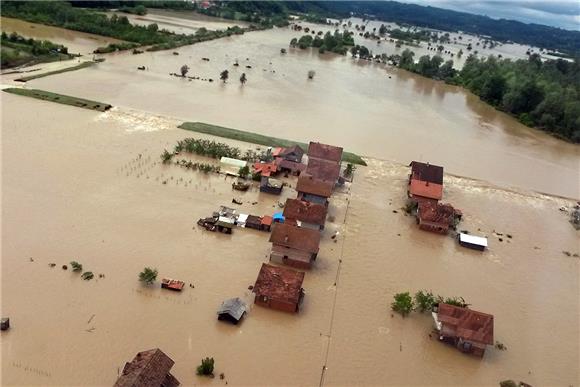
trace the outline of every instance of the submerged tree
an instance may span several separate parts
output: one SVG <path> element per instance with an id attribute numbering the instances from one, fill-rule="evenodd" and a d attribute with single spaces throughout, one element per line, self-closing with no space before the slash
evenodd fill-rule
<path id="1" fill-rule="evenodd" d="M 245 73 L 242 73 L 241 78 L 240 76 L 240 81 L 243 86 L 247 81 L 247 78 Z"/>
<path id="2" fill-rule="evenodd" d="M 82 279 L 87 281 L 92 279 L 94 278 L 94 274 L 91 272 L 84 272 L 81 276 Z"/>
<path id="3" fill-rule="evenodd" d="M 311 80 L 313 79 L 315 75 L 315 71 L 313 70 L 309 70 L 307 76 L 308 74 L 308 79 L 312 79 Z"/>
<path id="4" fill-rule="evenodd" d="M 212 358 L 207 357 L 204 359 L 202 359 L 201 363 L 197 368 L 197 375 L 204 376 L 209 376 L 213 375 L 214 367 L 214 359 Z"/>
<path id="5" fill-rule="evenodd" d="M 180 72 L 181 70 L 181 76 L 184 77 L 185 77 L 189 70 L 189 67 L 185 64 L 181 67 Z"/>
<path id="6" fill-rule="evenodd" d="M 247 165 L 245 166 L 240 168 L 238 172 L 238 175 L 243 178 L 245 178 L 250 174 L 250 170 L 248 166 Z"/>
<path id="7" fill-rule="evenodd" d="M 82 271 L 83 267 L 82 264 L 79 263 L 75 261 L 71 261 L 70 264 L 74 272 L 78 272 Z"/>
<path id="8" fill-rule="evenodd" d="M 156 280 L 158 273 L 157 269 L 153 269 L 148 267 L 145 267 L 143 271 L 139 274 L 139 279 L 140 281 L 145 283 L 146 284 L 151 284 Z"/>
<path id="9" fill-rule="evenodd" d="M 228 80 L 229 76 L 229 71 L 227 70 L 225 70 L 220 73 L 220 78 L 224 83 Z"/>
<path id="10" fill-rule="evenodd" d="M 432 311 L 434 306 L 437 301 L 435 297 L 431 291 L 421 290 L 416 293 L 414 297 L 417 308 L 420 312 Z"/>
<path id="11" fill-rule="evenodd" d="M 414 305 L 413 300 L 408 291 L 403 293 L 398 293 L 394 295 L 394 300 L 391 305 L 392 310 L 399 313 L 404 317 L 410 313 L 413 309 Z"/>

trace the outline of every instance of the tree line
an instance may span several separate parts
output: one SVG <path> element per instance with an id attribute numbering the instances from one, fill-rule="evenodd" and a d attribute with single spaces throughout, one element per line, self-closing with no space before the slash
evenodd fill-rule
<path id="1" fill-rule="evenodd" d="M 62 45 L 56 44 L 46 40 L 37 40 L 24 37 L 16 33 L 7 34 L 6 32 L 2 32 L 0 41 L 1 53 L 1 68 L 7 68 L 14 67 L 28 63 L 33 62 L 37 63 L 54 61 L 62 59 L 69 59 L 74 57 L 68 53 L 68 48 Z"/>
<path id="2" fill-rule="evenodd" d="M 481 58 L 471 54 L 460 71 L 454 69 L 452 60 L 444 61 L 439 55 L 423 55 L 415 62 L 413 52 L 406 48 L 401 55 L 390 57 L 399 67 L 430 78 L 442 80 L 448 83 L 462 86 L 479 96 L 482 100 L 500 110 L 512 115 L 525 125 L 543 130 L 565 140 L 580 143 L 580 60 L 569 61 L 561 59 L 542 61 L 538 54 L 532 54 L 526 59 L 511 60 L 490 56 Z"/>
<path id="3" fill-rule="evenodd" d="M 299 39 L 293 38 L 289 44 L 293 47 L 299 46 L 302 50 L 311 47 L 318 48 L 320 53 L 323 53 L 327 51 L 333 52 L 344 56 L 348 51 L 347 46 L 354 46 L 354 42 L 353 33 L 346 31 L 342 33 L 337 30 L 332 34 L 328 31 L 322 38 L 318 35 L 313 37 L 307 34 L 303 36 Z"/>

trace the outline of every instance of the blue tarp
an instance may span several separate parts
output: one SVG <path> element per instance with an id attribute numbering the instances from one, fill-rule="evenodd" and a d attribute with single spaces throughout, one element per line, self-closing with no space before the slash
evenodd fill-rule
<path id="1" fill-rule="evenodd" d="M 277 212 L 279 213 L 274 213 L 273 217 L 273 221 L 275 222 L 284 223 L 285 218 L 284 217 L 282 212 Z"/>

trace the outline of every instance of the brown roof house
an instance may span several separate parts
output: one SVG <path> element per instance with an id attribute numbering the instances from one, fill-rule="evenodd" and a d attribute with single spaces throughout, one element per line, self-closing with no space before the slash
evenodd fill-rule
<path id="1" fill-rule="evenodd" d="M 275 148 L 273 152 L 274 157 L 297 163 L 301 163 L 304 154 L 304 150 L 298 145 L 293 146 L 284 148 Z"/>
<path id="2" fill-rule="evenodd" d="M 321 236 L 319 231 L 306 228 L 298 227 L 289 223 L 275 223 L 272 228 L 271 236 L 269 241 L 273 244 L 270 256 L 271 261 L 302 269 L 309 269 L 316 258 L 319 251 L 319 247 Z"/>
<path id="3" fill-rule="evenodd" d="M 303 174 L 299 177 L 297 183 L 296 190 L 298 193 L 298 199 L 326 206 L 328 205 L 328 199 L 332 194 L 335 183 L 331 181 L 320 180 L 310 175 Z"/>
<path id="4" fill-rule="evenodd" d="M 306 169 L 305 173 L 314 177 L 318 179 L 323 180 L 337 182 L 340 174 L 340 165 L 334 162 L 321 159 L 309 159 Z"/>
<path id="5" fill-rule="evenodd" d="M 175 362 L 158 348 L 145 351 L 139 352 L 130 363 L 126 363 L 121 374 L 115 383 L 113 387 L 170 387 L 179 386 L 180 382 L 169 372 Z"/>
<path id="6" fill-rule="evenodd" d="M 456 209 L 448 204 L 442 204 L 431 201 L 420 201 L 418 205 L 417 218 L 417 222 L 422 230 L 430 231 L 443 234 L 447 234 L 450 228 L 454 229 L 459 220 L 461 219 L 462 215 L 461 211 Z"/>
<path id="7" fill-rule="evenodd" d="M 263 263 L 257 279 L 253 288 L 255 295 L 255 304 L 266 307 L 292 313 L 297 312 L 304 296 L 304 292 L 302 285 L 305 273 L 288 268 L 274 266 L 269 264 Z"/>
<path id="8" fill-rule="evenodd" d="M 448 304 L 440 303 L 437 308 L 432 314 L 436 328 L 439 333 L 439 340 L 455 345 L 460 351 L 482 357 L 484 354 L 487 345 L 493 345 L 494 341 L 493 330 L 494 332 L 494 319 L 493 315 L 488 314 Z"/>
<path id="9" fill-rule="evenodd" d="M 342 158 L 343 148 L 316 142 L 310 142 L 308 149 L 308 156 L 309 162 L 313 159 L 321 159 L 333 162 L 337 164 L 340 164 Z"/>
<path id="10" fill-rule="evenodd" d="M 409 175 L 408 192 L 408 196 L 418 202 L 427 200 L 428 201 L 437 201 L 442 199 L 443 189 L 443 167 L 415 161 L 410 162 L 411 170 L 411 174 Z"/>
<path id="11" fill-rule="evenodd" d="M 285 223 L 295 224 L 299 226 L 309 228 L 316 230 L 320 230 L 324 229 L 327 212 L 327 207 L 323 205 L 296 199 L 287 199 L 284 208 L 283 214 L 285 219 Z"/>

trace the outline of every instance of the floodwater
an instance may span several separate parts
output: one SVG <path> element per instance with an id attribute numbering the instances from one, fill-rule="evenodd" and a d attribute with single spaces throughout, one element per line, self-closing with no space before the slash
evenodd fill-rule
<path id="1" fill-rule="evenodd" d="M 176 362 L 172 372 L 184 384 L 273 385 L 496 385 L 500 380 L 513 379 L 541 386 L 579 386 L 580 259 L 562 253 L 580 254 L 579 237 L 560 208 L 572 206 L 573 200 L 532 192 L 537 191 L 578 199 L 578 148 L 523 126 L 461 90 L 380 65 L 360 63 L 349 58 L 290 49 L 287 55 L 279 54 L 296 32 L 285 29 L 253 33 L 181 48 L 177 57 L 170 52 L 107 55 L 107 61 L 87 69 L 38 79 L 24 85 L 115 104 L 114 110 L 102 113 L 1 93 L 2 131 L 2 315 L 11 317 L 11 331 L 1 333 L 2 385 L 112 385 L 124 363 L 141 350 L 159 347 Z M 278 210 L 277 202 L 295 195 L 290 187 L 279 197 L 259 193 L 256 187 L 244 194 L 230 190 L 232 180 L 159 164 L 159 154 L 181 138 L 198 135 L 175 128 L 183 120 L 201 121 L 304 141 L 311 139 L 336 144 L 367 156 L 369 167 L 358 167 L 353 184 L 334 194 L 318 260 L 305 279 L 306 299 L 299 315 L 290 315 L 254 306 L 238 328 L 217 322 L 215 312 L 223 299 L 238 296 L 252 303 L 250 290 L 262 263 L 268 260 L 268 233 L 236 229 L 231 237 L 204 232 L 194 222 L 235 198 L 243 199 L 240 211 L 262 216 Z M 507 345 L 507 352 L 489 348 L 483 360 L 474 359 L 429 338 L 431 323 L 429 315 L 392 316 L 389 306 L 394 293 L 426 288 L 445 296 L 463 296 L 475 309 L 495 314 L 495 339 Z M 416 158 L 446 166 L 444 199 L 465 212 L 460 228 L 490 237 L 490 250 L 483 254 L 460 248 L 453 239 L 417 230 L 414 220 L 403 215 L 408 169 L 403 165 Z M 160 277 L 174 277 L 196 286 L 177 293 L 140 285 L 136 276 L 146 265 L 158 268 Z M 206 381 L 194 375 L 196 366 L 205 355 L 216 358 L 216 374 L 225 373 L 225 380 Z M 170 77 L 185 62 L 191 67 L 189 75 L 215 78 L 227 67 L 232 75 L 228 84 Z M 77 260 L 96 277 L 87 282 L 61 265 Z M 246 71 L 249 82 L 241 88 L 236 79 Z M 317 71 L 314 81 L 305 80 L 308 69 Z M 11 83 L 12 76 L 2 76 L 2 84 Z"/>
<path id="2" fill-rule="evenodd" d="M 446 172 L 483 180 L 499 185 L 580 199 L 579 174 L 579 148 L 527 127 L 482 102 L 475 96 L 461 89 L 392 68 L 331 54 L 320 55 L 309 50 L 290 49 L 286 55 L 279 53 L 297 33 L 286 28 L 251 33 L 171 50 L 137 55 L 122 53 L 107 56 L 107 61 L 87 69 L 30 81 L 26 86 L 92 99 L 120 106 L 173 117 L 186 121 L 199 121 L 286 138 L 305 141 L 311 139 L 339 145 L 366 156 L 405 163 L 416 159 L 446 166 Z M 190 67 L 189 77 L 213 78 L 214 82 L 176 78 L 168 74 L 178 71 L 184 63 Z M 230 70 L 230 79 L 226 85 L 218 81 L 220 72 L 225 69 Z M 243 87 L 237 82 L 242 72 L 246 73 L 249 82 Z M 314 80 L 308 81 L 306 75 L 310 68 L 316 72 Z M 146 71 L 136 70 L 140 66 L 146 66 Z M 232 66 L 237 59 L 240 67 Z"/>
<path id="3" fill-rule="evenodd" d="M 1 31 L 9 33 L 15 32 L 23 36 L 35 39 L 46 40 L 68 47 L 70 53 L 75 54 L 90 55 L 96 48 L 108 45 L 110 43 L 117 43 L 122 41 L 116 39 L 87 33 L 79 32 L 51 26 L 42 25 L 5 17 L 1 17 Z"/>
<path id="4" fill-rule="evenodd" d="M 231 191 L 231 180 L 159 164 L 159 153 L 190 133 L 175 129 L 175 120 L 119 108 L 104 114 L 6 94 L 2 95 L 2 171 L 3 177 L 2 312 L 11 318 L 12 330 L 2 333 L 2 385 L 112 385 L 121 367 L 139 351 L 159 346 L 175 360 L 174 375 L 185 385 L 205 383 L 195 375 L 195 367 L 203 356 L 214 356 L 217 374 L 224 372 L 228 385 L 494 385 L 507 377 L 538 385 L 578 385 L 579 259 L 561 252 L 579 253 L 578 236 L 558 207 L 573 205 L 572 201 L 534 194 L 513 193 L 465 178 L 446 176 L 444 197 L 466 213 L 462 228 L 490 236 L 490 250 L 482 254 L 459 248 L 452 238 L 417 231 L 414 220 L 403 215 L 407 167 L 370 158 L 368 167 L 357 169 L 354 184 L 334 194 L 329 211 L 335 221 L 327 223 L 316 267 L 305 276 L 306 300 L 299 315 L 290 315 L 254 306 L 238 328 L 217 322 L 214 312 L 224 298 L 239 296 L 252 303 L 249 290 L 268 251 L 268 234 L 238 229 L 230 237 L 201 231 L 194 222 L 237 196 L 243 200 L 240 210 L 259 215 L 277 211 L 276 202 L 295 195 L 288 187 L 281 198 L 259 193 L 255 188 L 245 194 Z M 431 327 L 429 316 L 392 317 L 389 306 L 393 293 L 424 288 L 445 295 L 461 295 L 477 309 L 495 314 L 495 338 L 508 346 L 508 351 L 489 350 L 483 360 L 471 358 L 428 338 Z M 137 275 L 145 265 L 159 268 L 160 277 L 176 277 L 196 286 L 177 293 L 138 284 Z M 74 259 L 96 275 L 92 281 L 82 281 L 76 273 L 60 268 Z M 514 236 L 501 242 L 493 231 Z M 339 230 L 337 242 L 329 237 Z"/>

